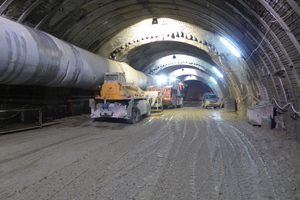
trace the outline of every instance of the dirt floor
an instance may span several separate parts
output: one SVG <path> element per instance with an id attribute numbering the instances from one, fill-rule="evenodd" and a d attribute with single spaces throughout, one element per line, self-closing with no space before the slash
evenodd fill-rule
<path id="1" fill-rule="evenodd" d="M 238 119 L 234 112 L 228 113 L 221 109 L 205 109 L 184 107 L 179 109 L 171 109 L 155 113 L 136 124 L 129 124 L 118 121 L 94 121 L 85 115 L 61 119 L 59 124 L 38 129 L 10 134 L 0 136 L 0 199 L 11 200 L 68 200 L 72 199 L 89 200 L 109 199 L 118 200 L 155 200 L 189 200 L 200 199 L 241 200 L 300 199 L 300 143 L 292 140 L 286 136 L 284 131 L 274 130 L 264 130 L 259 127 L 250 125 L 244 120 Z"/>

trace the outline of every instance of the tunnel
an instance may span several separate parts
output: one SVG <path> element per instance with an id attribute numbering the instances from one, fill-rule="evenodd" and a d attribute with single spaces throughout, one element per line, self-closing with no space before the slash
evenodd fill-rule
<path id="1" fill-rule="evenodd" d="M 76 199 L 81 200 L 118 199 L 185 199 L 189 200 L 204 199 L 250 199 L 266 200 L 277 199 L 300 199 L 300 122 L 300 0 L 0 0 L 0 199 L 12 200 L 19 199 L 45 199 L 49 200 Z M 106 73 L 115 73 L 127 78 L 127 88 L 140 92 L 144 101 L 144 113 L 137 109 L 138 103 L 132 100 L 135 94 L 126 95 L 126 103 L 113 102 L 101 97 Z M 166 79 L 175 79 L 180 85 L 183 104 L 178 106 L 162 106 L 148 109 L 154 98 L 146 102 L 148 87 L 154 88 Z M 119 118 L 111 119 L 113 112 L 105 114 L 106 119 L 100 118 L 93 110 L 108 109 L 112 106 L 130 108 L 132 120 Z M 221 104 L 205 106 L 206 95 L 217 97 Z M 132 119 L 140 114 L 145 117 L 138 120 Z M 122 94 L 123 88 L 116 91 Z M 255 123 L 257 118 L 262 121 Z"/>
<path id="2" fill-rule="evenodd" d="M 290 0 L 268 1 L 260 0 L 192 1 L 100 1 L 46 1 L 40 0 L 30 1 L 2 0 L 0 9 L 2 34 L 0 40 L 17 47 L 8 46 L 1 58 L 1 110 L 16 108 L 29 108 L 42 107 L 45 120 L 90 112 L 86 101 L 97 93 L 97 86 L 101 85 L 104 73 L 110 71 L 126 71 L 122 66 L 136 71 L 128 71 L 128 77 L 133 77 L 132 73 L 141 73 L 143 77 L 161 75 L 174 76 L 186 84 L 190 99 L 201 100 L 201 95 L 205 92 L 215 93 L 222 99 L 233 98 L 237 105 L 236 112 L 241 116 L 246 116 L 247 107 L 254 105 L 273 105 L 289 134 L 299 137 L 299 112 L 300 88 L 299 69 L 300 61 L 299 28 L 300 18 L 299 2 Z M 8 22 L 15 28 L 8 39 Z M 38 60 L 34 70 L 30 68 L 34 59 Z M 3 119 L 9 118 L 9 115 L 1 113 Z M 53 42 L 46 41 L 45 37 L 53 38 Z M 144 87 L 151 82 L 145 81 Z M 39 56 L 33 56 L 39 51 Z M 26 49 L 22 41 L 26 43 Z M 42 59 L 45 63 L 41 64 Z"/>

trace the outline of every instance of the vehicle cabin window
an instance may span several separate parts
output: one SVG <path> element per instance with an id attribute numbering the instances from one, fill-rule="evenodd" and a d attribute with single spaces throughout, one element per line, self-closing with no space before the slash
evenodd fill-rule
<path id="1" fill-rule="evenodd" d="M 108 81 L 117 81 L 118 79 L 118 75 L 106 75 L 105 80 Z"/>
<path id="2" fill-rule="evenodd" d="M 171 91 L 172 95 L 177 95 L 177 90 L 176 89 L 172 89 Z"/>
<path id="3" fill-rule="evenodd" d="M 121 75 L 120 76 L 120 82 L 126 82 L 125 76 L 123 74 Z"/>
<path id="4" fill-rule="evenodd" d="M 118 74 L 120 75 L 117 74 L 115 75 L 106 75 L 105 77 L 105 81 L 115 81 L 126 82 L 125 76 L 122 74 Z"/>
<path id="5" fill-rule="evenodd" d="M 217 98 L 217 96 L 215 95 L 209 95 L 204 98 L 207 99 Z"/>

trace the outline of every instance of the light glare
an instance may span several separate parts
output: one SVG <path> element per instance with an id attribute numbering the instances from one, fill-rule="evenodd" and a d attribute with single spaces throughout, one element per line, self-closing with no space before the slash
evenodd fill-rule
<path id="1" fill-rule="evenodd" d="M 210 77 L 210 78 L 214 84 L 217 84 L 217 81 L 212 77 Z"/>
<path id="2" fill-rule="evenodd" d="M 170 78 L 171 82 L 175 82 L 176 81 L 176 77 L 172 76 Z"/>
<path id="3" fill-rule="evenodd" d="M 223 78 L 223 75 L 217 68 L 213 67 L 213 69 L 217 75 L 221 78 Z"/>
<path id="4" fill-rule="evenodd" d="M 158 76 L 156 77 L 157 79 L 158 84 L 161 85 L 166 83 L 167 81 L 167 77 L 163 75 Z"/>
<path id="5" fill-rule="evenodd" d="M 222 37 L 221 36 L 220 41 L 228 48 L 229 48 L 236 57 L 241 57 L 241 55 L 238 49 L 231 44 L 231 42 L 230 42 L 224 38 Z"/>

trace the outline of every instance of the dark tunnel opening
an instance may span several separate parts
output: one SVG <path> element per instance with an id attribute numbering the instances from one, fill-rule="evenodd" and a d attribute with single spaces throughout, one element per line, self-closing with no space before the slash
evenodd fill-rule
<path id="1" fill-rule="evenodd" d="M 208 92 L 209 93 L 213 93 L 212 89 L 206 84 L 200 81 L 193 80 L 189 80 L 184 82 L 186 84 L 185 95 L 184 101 L 201 101 L 203 94 Z"/>

